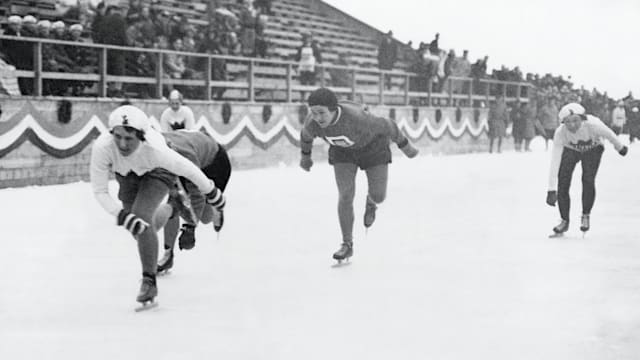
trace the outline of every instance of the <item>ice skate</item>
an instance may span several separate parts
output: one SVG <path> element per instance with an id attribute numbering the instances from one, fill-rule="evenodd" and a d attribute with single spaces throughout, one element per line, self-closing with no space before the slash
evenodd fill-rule
<path id="1" fill-rule="evenodd" d="M 157 304 L 154 300 L 157 295 L 157 289 L 155 277 L 143 276 L 141 287 L 136 299 L 141 305 L 134 310 L 138 312 L 146 310 L 153 308 L 157 306 Z"/>
<path id="2" fill-rule="evenodd" d="M 182 225 L 182 226 L 180 235 L 178 239 L 179 246 L 180 250 L 188 250 L 192 249 L 195 245 L 195 226 L 186 223 Z"/>
<path id="3" fill-rule="evenodd" d="M 157 268 L 157 275 L 160 276 L 168 274 L 170 269 L 173 267 L 173 262 L 174 258 L 173 249 L 166 249 L 164 254 L 163 256 L 158 263 Z"/>
<path id="4" fill-rule="evenodd" d="M 224 224 L 224 214 L 223 210 L 218 210 L 214 209 L 213 212 L 213 226 L 216 233 L 220 232 Z"/>
<path id="5" fill-rule="evenodd" d="M 569 221 L 563 219 L 557 226 L 553 228 L 553 230 L 554 234 L 553 234 L 548 237 L 553 238 L 558 237 L 562 237 L 564 233 L 568 230 L 569 226 Z"/>
<path id="6" fill-rule="evenodd" d="M 590 226 L 590 215 L 588 214 L 583 214 L 581 220 L 581 224 L 580 229 L 583 233 L 583 237 L 585 235 L 588 230 L 589 232 Z"/>
<path id="7" fill-rule="evenodd" d="M 333 254 L 333 258 L 338 261 L 338 265 L 342 264 L 343 261 L 348 261 L 353 254 L 353 243 L 351 242 L 343 242 L 340 249 L 336 252 Z"/>
<path id="8" fill-rule="evenodd" d="M 364 224 L 365 228 L 367 228 L 371 227 L 375 220 L 376 214 L 377 206 L 374 202 L 370 201 L 367 197 L 367 199 L 364 216 Z"/>

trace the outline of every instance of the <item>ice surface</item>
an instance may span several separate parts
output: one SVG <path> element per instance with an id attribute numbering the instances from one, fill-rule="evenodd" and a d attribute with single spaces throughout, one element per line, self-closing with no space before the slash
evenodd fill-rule
<path id="1" fill-rule="evenodd" d="M 579 232 L 580 200 L 579 166 L 574 175 L 572 225 L 567 238 L 547 239 L 558 218 L 557 209 L 545 206 L 548 154 L 538 142 L 533 153 L 476 154 L 452 156 L 422 156 L 413 160 L 397 157 L 391 165 L 388 198 L 379 208 L 376 222 L 365 238 L 362 222 L 366 181 L 363 172 L 357 178 L 355 253 L 351 265 L 335 269 L 331 255 L 341 244 L 336 213 L 336 190 L 331 167 L 317 162 L 310 174 L 293 167 L 234 172 L 227 192 L 228 204 L 225 226 L 218 241 L 211 227 L 199 226 L 194 250 L 177 252 L 173 274 L 159 279 L 158 308 L 141 314 L 133 311 L 141 273 L 135 243 L 96 203 L 87 183 L 0 190 L 3 244 L 0 255 L 0 359 L 376 359 L 598 359 L 636 359 L 640 351 L 640 165 L 640 146 L 633 146 L 626 159 L 606 150 L 597 180 L 598 195 L 592 217 L 592 229 L 584 240 Z"/>

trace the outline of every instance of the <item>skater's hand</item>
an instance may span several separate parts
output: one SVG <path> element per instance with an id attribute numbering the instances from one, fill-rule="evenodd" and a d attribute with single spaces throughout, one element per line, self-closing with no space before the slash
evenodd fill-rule
<path id="1" fill-rule="evenodd" d="M 419 150 L 412 145 L 411 143 L 407 142 L 407 144 L 402 147 L 400 147 L 400 150 L 409 158 L 413 158 L 418 154 Z"/>
<path id="2" fill-rule="evenodd" d="M 555 206 L 555 205 L 557 201 L 557 192 L 555 191 L 548 191 L 547 194 L 546 203 L 550 206 Z"/>
<path id="3" fill-rule="evenodd" d="M 226 200 L 221 190 L 220 190 L 216 187 L 214 187 L 214 188 L 210 193 L 206 194 L 206 200 L 208 204 L 212 205 L 215 209 L 219 210 L 223 209 L 226 203 Z"/>
<path id="4" fill-rule="evenodd" d="M 313 164 L 313 162 L 310 154 L 302 154 L 300 161 L 300 167 L 306 171 L 310 171 L 311 168 Z"/>
<path id="5" fill-rule="evenodd" d="M 149 224 L 145 221 L 136 215 L 131 213 L 127 210 L 122 209 L 119 213 L 117 217 L 117 225 L 125 227 L 132 235 L 136 236 L 142 233 L 148 228 Z"/>
<path id="6" fill-rule="evenodd" d="M 621 156 L 626 156 L 628 152 L 628 148 L 627 146 L 623 146 L 618 152 Z"/>

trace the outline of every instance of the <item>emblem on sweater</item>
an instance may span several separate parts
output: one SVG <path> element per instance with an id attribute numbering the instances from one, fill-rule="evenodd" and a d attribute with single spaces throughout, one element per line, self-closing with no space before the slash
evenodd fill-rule
<path id="1" fill-rule="evenodd" d="M 583 152 L 590 150 L 599 145 L 592 140 L 590 139 L 588 140 L 578 140 L 577 142 L 573 142 L 569 143 L 572 148 L 578 151 Z"/>
<path id="2" fill-rule="evenodd" d="M 340 136 L 327 136 L 323 138 L 330 144 L 330 145 L 342 147 L 350 147 L 354 145 L 354 141 L 353 141 L 346 136 L 342 135 Z"/>

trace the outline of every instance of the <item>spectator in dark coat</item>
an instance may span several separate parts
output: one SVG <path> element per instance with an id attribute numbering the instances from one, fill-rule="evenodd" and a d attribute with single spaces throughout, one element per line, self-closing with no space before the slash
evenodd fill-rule
<path id="1" fill-rule="evenodd" d="M 508 109 L 504 97 L 500 96 L 495 103 L 491 104 L 488 116 L 488 128 L 489 126 L 488 134 L 490 142 L 489 147 L 489 153 L 493 153 L 493 144 L 495 139 L 497 139 L 497 152 L 500 153 L 501 149 L 502 139 L 505 135 L 506 131 L 506 125 L 508 121 Z"/>
<path id="2" fill-rule="evenodd" d="M 109 6 L 106 11 L 105 15 L 94 29 L 96 35 L 100 42 L 111 45 L 126 46 L 127 42 L 126 29 L 127 29 L 125 19 L 121 12 L 121 8 L 117 6 Z M 125 75 L 125 55 L 122 51 L 112 50 L 108 50 L 107 55 L 107 73 L 111 75 Z M 114 83 L 109 83 L 108 96 L 122 96 L 122 83 L 118 82 Z"/>
<path id="3" fill-rule="evenodd" d="M 2 51 L 6 57 L 8 63 L 15 66 L 19 70 L 33 70 L 33 43 L 24 41 L 8 40 L 3 40 L 1 44 Z M 25 36 L 22 27 L 22 19 L 16 15 L 11 15 L 8 20 L 8 26 L 4 33 L 6 35 L 21 37 Z M 22 95 L 31 95 L 33 92 L 33 80 L 28 78 L 18 78 L 18 83 L 20 91 Z"/>
<path id="4" fill-rule="evenodd" d="M 393 39 L 393 32 L 389 31 L 384 37 L 378 48 L 378 65 L 380 69 L 387 70 L 391 70 L 397 60 L 398 53 L 398 49 L 397 45 Z"/>

